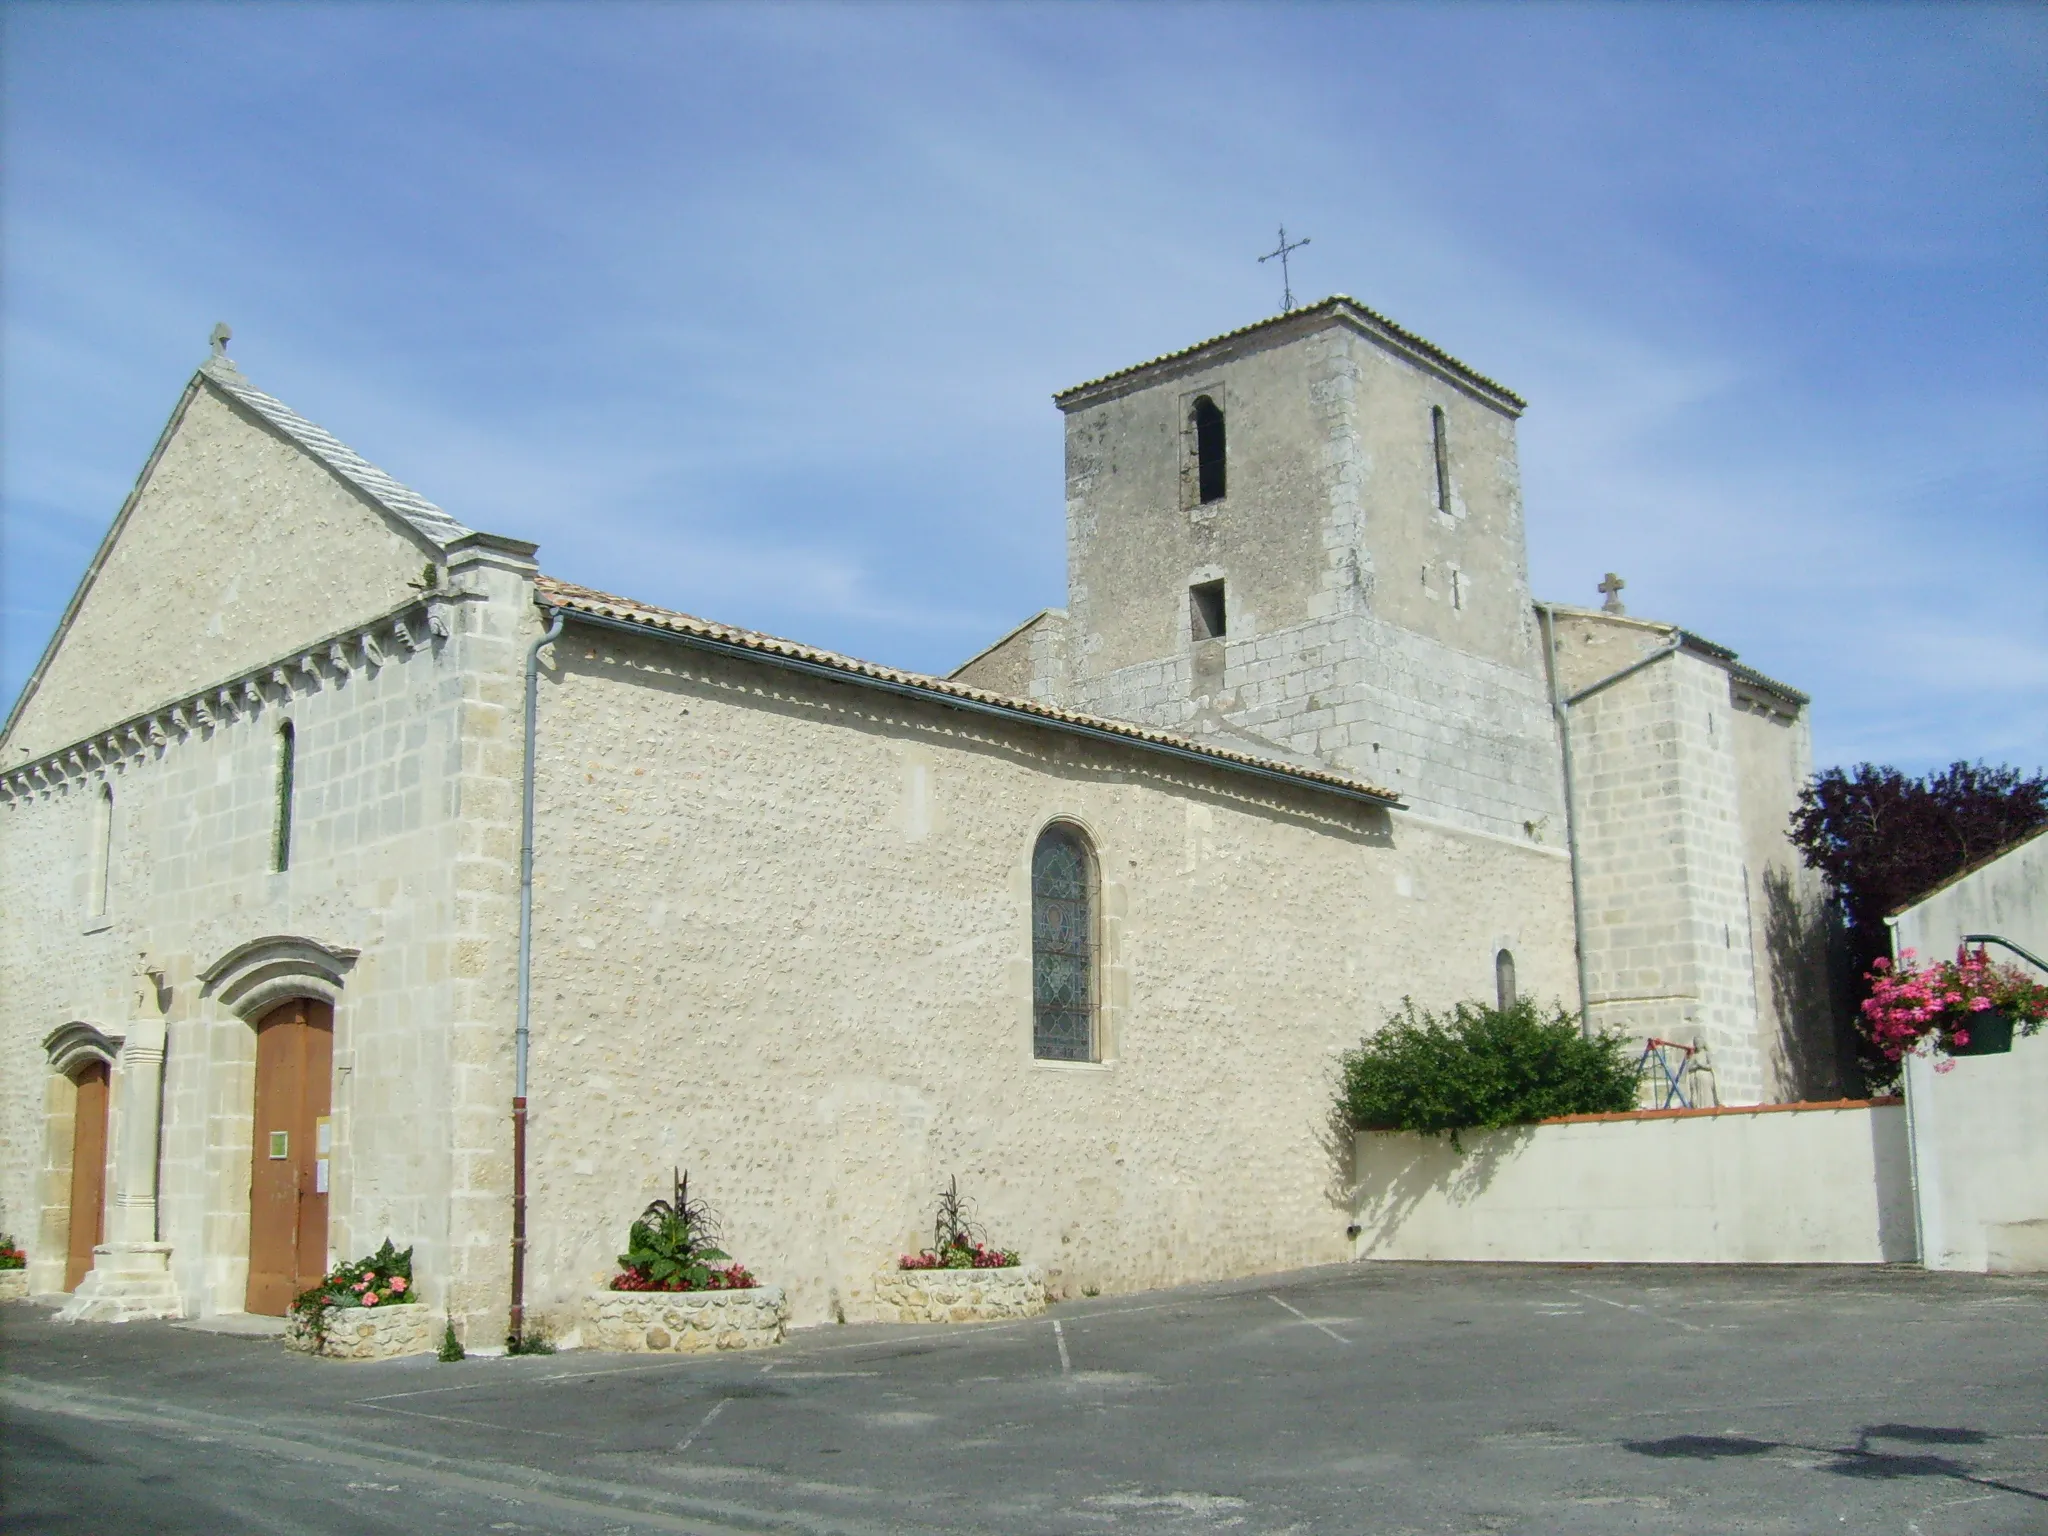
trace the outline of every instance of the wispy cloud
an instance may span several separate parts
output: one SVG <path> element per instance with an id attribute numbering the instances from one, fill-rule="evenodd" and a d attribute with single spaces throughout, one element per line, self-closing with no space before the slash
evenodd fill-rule
<path id="1" fill-rule="evenodd" d="M 1603 569 L 1623 570 L 1637 611 L 1683 620 L 1815 694 L 1820 756 L 1924 764 L 1964 755 L 2046 761 L 2048 280 L 2048 23 L 2038 9 L 1563 7 L 115 7 L 13 5 L 5 14 L 5 537 L 0 694 L 15 691 L 218 317 L 253 377 L 470 522 L 540 540 L 548 568 L 570 578 L 913 667 L 940 671 L 1063 591 L 1062 452 L 1053 389 L 1255 319 L 1278 295 L 1256 257 L 1279 222 L 1308 235 L 1296 292 L 1350 291 L 1530 396 L 1521 442 L 1537 589 L 1582 600 Z"/>

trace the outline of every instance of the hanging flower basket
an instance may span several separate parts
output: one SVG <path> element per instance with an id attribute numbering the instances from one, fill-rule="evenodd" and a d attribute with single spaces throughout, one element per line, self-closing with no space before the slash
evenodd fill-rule
<path id="1" fill-rule="evenodd" d="M 1978 1013 L 1967 1030 L 1967 1043 L 1953 1044 L 1949 1047 L 1950 1054 L 1957 1056 L 1971 1056 L 2003 1054 L 2011 1052 L 2014 1036 L 2014 1019 L 2008 1014 L 1995 1009 Z"/>
<path id="2" fill-rule="evenodd" d="M 2048 1017 L 2048 989 L 2014 966 L 1990 961 L 1981 947 L 1973 951 L 1964 946 L 1953 960 L 1921 966 L 1914 950 L 1903 951 L 1897 964 L 1880 957 L 1867 976 L 1871 994 L 1862 1007 L 1867 1034 L 1888 1060 L 1897 1061 L 1907 1054 L 1929 1054 L 1941 1057 L 2009 1053 L 2016 1025 L 2020 1036 L 2033 1035 Z"/>

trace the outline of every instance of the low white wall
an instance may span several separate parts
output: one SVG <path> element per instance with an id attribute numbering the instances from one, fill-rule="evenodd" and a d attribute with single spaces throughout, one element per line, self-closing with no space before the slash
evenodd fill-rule
<path id="1" fill-rule="evenodd" d="M 1927 1058 L 1908 1059 L 1906 1083 L 1921 1248 L 1927 1268 L 2009 1272 L 2048 1271 L 2048 1114 L 2048 1032 L 2016 1041 L 2010 1054 L 1954 1058 L 1951 1070 L 1939 1074 Z"/>
<path id="2" fill-rule="evenodd" d="M 1356 1139 L 1356 1257 L 1376 1259 L 1554 1262 L 1867 1263 L 1910 1261 L 1916 1252 L 1904 1107 L 1895 1102 L 1598 1116 L 1464 1135 L 1462 1156 L 1444 1139 L 1404 1133 L 1361 1133 Z"/>

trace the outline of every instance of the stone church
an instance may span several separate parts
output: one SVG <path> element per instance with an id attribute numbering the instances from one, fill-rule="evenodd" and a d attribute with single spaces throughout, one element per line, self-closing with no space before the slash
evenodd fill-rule
<path id="1" fill-rule="evenodd" d="M 335 1258 L 410 1243 L 423 1296 L 476 1346 L 519 1326 L 569 1330 L 640 1208 L 682 1166 L 723 1213 L 729 1249 L 790 1296 L 797 1323 L 870 1317 L 872 1274 L 920 1241 L 934 1188 L 956 1173 L 991 1231 L 1067 1291 L 1124 1290 L 1345 1259 L 1356 1251 L 1348 1145 L 1329 1124 L 1337 1057 L 1399 1005 L 1530 994 L 1627 1033 L 1701 1045 L 1722 1103 L 1796 1097 L 1827 1086 L 1808 1069 L 1826 1015 L 1810 937 L 1815 894 L 1783 834 L 1808 758 L 1807 699 L 1692 633 L 1621 612 L 1534 602 L 1528 581 L 1513 393 L 1353 300 L 1335 297 L 1065 391 L 1068 606 L 1036 615 L 945 678 L 912 674 L 551 579 L 528 542 L 470 528 L 253 385 L 217 347 L 191 379 L 0 735 L 0 1220 L 31 1252 L 30 1287 L 83 1319 L 279 1311 Z"/>

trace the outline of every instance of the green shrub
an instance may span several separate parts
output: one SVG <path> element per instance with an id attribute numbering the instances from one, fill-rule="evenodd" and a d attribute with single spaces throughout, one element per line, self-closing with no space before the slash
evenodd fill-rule
<path id="1" fill-rule="evenodd" d="M 1637 1105 L 1637 1073 L 1627 1037 L 1606 1034 L 1585 1038 L 1573 1017 L 1560 1008 L 1546 1019 L 1528 999 L 1503 1009 L 1461 1002 L 1446 1017 L 1430 1014 L 1404 999 L 1402 1010 L 1342 1060 L 1341 1109 L 1355 1130 L 1401 1130 L 1450 1135 L 1455 1146 L 1459 1130 L 1523 1124 L 1555 1116 L 1632 1110 Z"/>

